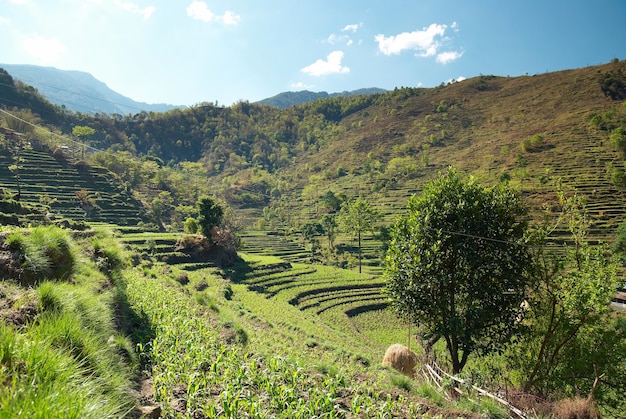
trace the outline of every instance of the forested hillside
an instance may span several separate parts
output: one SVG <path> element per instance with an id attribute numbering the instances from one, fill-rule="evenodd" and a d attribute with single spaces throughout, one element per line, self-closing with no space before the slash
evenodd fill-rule
<path id="1" fill-rule="evenodd" d="M 282 109 L 243 101 L 227 108 L 208 103 L 161 113 L 94 115 L 68 111 L 48 102 L 35 90 L 0 70 L 0 275 L 0 416 L 31 415 L 84 417 L 505 417 L 514 414 L 556 418 L 576 414 L 615 416 L 624 410 L 624 316 L 608 305 L 621 281 L 617 257 L 626 255 L 626 62 L 616 61 L 600 66 L 516 78 L 486 75 L 433 88 L 402 87 L 386 93 L 322 99 Z M 413 346 L 412 365 L 401 374 L 381 365 L 384 349 L 399 341 Z M 421 324 L 418 309 L 434 307 L 442 311 L 445 324 Z M 521 409 L 496 403 L 473 384 L 492 389 Z M 462 319 L 464 343 L 450 344 L 448 326 L 458 331 Z M 486 213 L 503 215 L 502 227 L 495 227 Z M 407 217 L 407 202 L 424 215 Z M 452 297 L 432 302 L 441 296 L 439 280 Z M 508 287 L 512 271 L 521 282 Z M 459 256 L 474 258 L 458 268 Z M 454 385 L 445 371 L 459 373 Z M 496 288 L 478 286 L 484 279 Z M 503 230 L 495 237 L 483 231 Z M 505 312 L 505 320 L 490 316 Z"/>
<path id="2" fill-rule="evenodd" d="M 37 92 L 3 73 L 0 99 L 7 110 L 29 109 L 33 115 L 22 115 L 60 135 L 36 134 L 58 144 L 73 144 L 67 136 L 75 126 L 90 126 L 96 132 L 75 142 L 76 151 L 84 144 L 99 152 L 91 156 L 93 164 L 105 166 L 117 174 L 127 187 L 135 189 L 149 208 L 158 195 L 167 202 L 157 222 L 181 226 L 185 207 L 194 204 L 195 196 L 214 193 L 235 209 L 249 224 L 263 218 L 261 224 L 299 230 L 303 224 L 337 210 L 343 200 L 359 196 L 371 199 L 389 222 L 409 197 L 436 173 L 450 164 L 486 182 L 508 181 L 522 189 L 533 205 L 549 201 L 554 195 L 553 181 L 557 178 L 585 194 L 597 220 L 596 234 L 608 239 L 624 214 L 624 129 L 626 125 L 626 63 L 617 60 L 600 66 L 521 77 L 482 76 L 433 88 L 400 88 L 380 94 L 326 98 L 284 109 L 242 102 L 226 108 L 207 103 L 161 113 L 143 112 L 132 115 L 83 114 L 63 111 L 39 96 Z"/>

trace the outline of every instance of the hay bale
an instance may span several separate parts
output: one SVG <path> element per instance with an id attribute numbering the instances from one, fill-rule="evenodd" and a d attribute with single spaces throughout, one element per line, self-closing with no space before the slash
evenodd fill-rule
<path id="1" fill-rule="evenodd" d="M 382 362 L 382 366 L 390 366 L 406 375 L 413 378 L 415 374 L 415 368 L 417 364 L 417 357 L 415 353 L 405 346 L 400 344 L 394 344 L 389 347 L 386 352 Z"/>

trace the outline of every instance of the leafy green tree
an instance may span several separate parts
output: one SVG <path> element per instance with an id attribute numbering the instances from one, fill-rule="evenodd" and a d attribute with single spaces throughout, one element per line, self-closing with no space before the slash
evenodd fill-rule
<path id="1" fill-rule="evenodd" d="M 184 232 L 190 234 L 196 234 L 199 230 L 198 220 L 192 217 L 189 217 L 185 219 L 184 224 Z"/>
<path id="2" fill-rule="evenodd" d="M 85 141 L 91 137 L 96 132 L 95 129 L 88 126 L 82 126 L 78 125 L 73 127 L 72 134 L 80 139 L 82 144 L 82 155 L 81 159 L 84 159 L 85 145 Z"/>
<path id="3" fill-rule="evenodd" d="M 335 240 L 338 225 L 335 214 L 326 214 L 321 217 L 320 223 L 322 226 L 328 240 L 329 249 L 332 249 L 334 244 L 334 238 Z"/>
<path id="4" fill-rule="evenodd" d="M 198 209 L 198 223 L 202 234 L 209 239 L 211 239 L 211 232 L 213 228 L 220 225 L 224 214 L 224 211 L 222 207 L 210 197 L 201 197 L 197 203 Z"/>
<path id="5" fill-rule="evenodd" d="M 560 221 L 568 226 L 571 236 L 571 245 L 564 251 L 554 251 L 548 246 L 535 247 L 535 281 L 526 301 L 528 307 L 524 322 L 527 332 L 520 336 L 510 350 L 508 358 L 512 368 L 518 372 L 524 389 L 540 394 L 561 397 L 578 395 L 583 392 L 593 396 L 597 389 L 599 398 L 611 397 L 611 384 L 621 383 L 622 389 L 625 381 L 623 375 L 626 365 L 622 355 L 626 347 L 624 322 L 617 328 L 611 317 L 610 303 L 618 284 L 616 264 L 606 245 L 590 246 L 586 239 L 589 223 L 586 216 L 581 198 L 576 195 L 569 197 L 559 190 L 559 203 L 563 209 Z M 544 228 L 544 233 L 555 227 Z"/>
<path id="6" fill-rule="evenodd" d="M 357 236 L 358 242 L 359 273 L 362 273 L 362 248 L 361 244 L 362 234 L 367 231 L 374 231 L 375 225 L 381 217 L 380 213 L 370 205 L 369 201 L 362 198 L 358 198 L 350 201 L 344 202 L 339 213 L 339 222 L 344 231 L 353 233 Z"/>
<path id="7" fill-rule="evenodd" d="M 37 117 L 33 115 L 30 110 L 23 110 L 21 111 L 14 111 L 11 116 L 5 116 L 4 120 L 7 126 L 17 132 L 6 136 L 8 148 L 14 156 L 15 164 L 10 165 L 8 169 L 15 173 L 16 179 L 16 184 L 18 191 L 15 198 L 19 201 L 21 198 L 21 183 L 20 172 L 22 159 L 21 152 L 27 145 L 26 139 L 31 137 L 34 132 L 34 126 L 40 121 Z"/>
<path id="8" fill-rule="evenodd" d="M 315 251 L 319 246 L 319 242 L 317 236 L 323 235 L 324 230 L 321 224 L 317 222 L 309 222 L 304 224 L 302 228 L 302 234 L 305 242 L 308 243 L 311 251 L 311 257 L 314 257 Z"/>
<path id="9" fill-rule="evenodd" d="M 519 317 L 529 281 L 530 253 L 526 241 L 527 225 L 523 218 L 527 211 L 514 191 L 501 184 L 491 188 L 484 187 L 473 180 L 464 181 L 451 167 L 445 175 L 440 175 L 426 186 L 421 196 L 413 196 L 408 202 L 408 214 L 398 220 L 391 230 L 391 239 L 385 263 L 386 291 L 393 309 L 402 317 L 417 324 L 427 335 L 444 338 L 451 360 L 453 373 L 461 372 L 472 352 L 488 352 L 501 347 L 509 340 Z"/>
<path id="10" fill-rule="evenodd" d="M 618 226 L 616 230 L 616 237 L 612 249 L 614 253 L 620 258 L 623 265 L 626 265 L 626 221 L 622 221 Z"/>
<path id="11" fill-rule="evenodd" d="M 626 156 L 626 133 L 622 127 L 618 127 L 613 129 L 609 135 L 609 140 L 612 146 L 617 150 L 621 152 L 623 156 Z"/>

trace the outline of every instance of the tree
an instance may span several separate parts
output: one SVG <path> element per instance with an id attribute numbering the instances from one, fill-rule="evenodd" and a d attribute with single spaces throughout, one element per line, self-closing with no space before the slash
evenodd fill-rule
<path id="1" fill-rule="evenodd" d="M 19 201 L 21 198 L 21 185 L 20 172 L 22 159 L 21 154 L 22 150 L 27 144 L 26 139 L 32 136 L 35 125 L 40 121 L 37 117 L 33 115 L 30 110 L 24 110 L 20 111 L 14 111 L 12 115 L 5 117 L 5 124 L 14 132 L 10 132 L 4 135 L 8 141 L 8 147 L 14 157 L 15 163 L 8 168 L 16 174 L 16 184 L 18 192 L 15 198 Z"/>
<path id="2" fill-rule="evenodd" d="M 380 215 L 378 211 L 371 207 L 370 203 L 364 199 L 360 198 L 349 201 L 343 203 L 339 214 L 339 221 L 345 231 L 356 234 L 358 241 L 359 274 L 362 272 L 362 256 L 361 237 L 363 232 L 372 231 L 375 227 L 376 222 L 380 219 Z"/>
<path id="3" fill-rule="evenodd" d="M 570 396 L 587 393 L 591 399 L 595 392 L 605 402 L 613 396 L 610 387 L 619 385 L 614 398 L 623 405 L 623 387 L 626 382 L 624 375 L 626 365 L 623 356 L 626 347 L 624 322 L 620 328 L 611 315 L 610 303 L 619 282 L 616 262 L 606 245 L 590 246 L 586 239 L 589 223 L 585 213 L 582 200 L 578 195 L 568 196 L 561 189 L 557 193 L 562 212 L 557 224 L 564 223 L 569 229 L 571 246 L 555 251 L 549 246 L 535 246 L 535 265 L 533 286 L 526 301 L 528 308 L 523 324 L 526 330 L 508 352 L 509 366 L 516 370 L 524 390 L 546 395 L 552 394 L 558 397 Z M 540 229 L 544 236 L 554 227 Z M 598 389 L 599 384 L 604 384 L 604 388 Z"/>
<path id="4" fill-rule="evenodd" d="M 465 181 L 451 167 L 445 175 L 440 175 L 426 186 L 421 196 L 413 196 L 408 202 L 408 214 L 399 219 L 392 228 L 391 239 L 385 262 L 386 290 L 393 308 L 402 317 L 417 324 L 427 335 L 444 338 L 451 360 L 453 373 L 461 372 L 472 352 L 480 351 L 485 353 L 500 347 L 509 339 L 519 318 L 529 280 L 530 254 L 526 241 L 527 225 L 521 218 L 527 213 L 516 193 L 503 184 L 491 188 L 483 187 L 472 179 Z"/>
<path id="5" fill-rule="evenodd" d="M 198 222 L 201 232 L 206 238 L 211 239 L 211 232 L 213 228 L 220 225 L 224 213 L 223 208 L 210 197 L 201 197 L 197 203 L 198 209 Z"/>
<path id="6" fill-rule="evenodd" d="M 77 137 L 81 139 L 82 145 L 82 155 L 81 159 L 84 159 L 85 144 L 85 140 L 92 136 L 96 132 L 93 128 L 86 126 L 74 126 L 72 130 L 72 134 Z"/>
<path id="7" fill-rule="evenodd" d="M 333 249 L 334 240 L 336 236 L 336 230 L 338 226 L 336 218 L 334 214 L 324 214 L 320 220 L 320 224 L 321 224 L 326 235 L 328 240 L 329 249 Z"/>
<path id="8" fill-rule="evenodd" d="M 319 246 L 319 242 L 316 236 L 322 235 L 324 232 L 323 226 L 318 222 L 306 222 L 302 227 L 302 233 L 305 243 L 309 244 L 311 251 L 311 258 L 313 258 L 316 250 Z"/>
<path id="9" fill-rule="evenodd" d="M 626 265 L 626 221 L 622 221 L 618 226 L 616 230 L 616 237 L 612 247 L 613 252 L 620 258 L 622 265 Z"/>

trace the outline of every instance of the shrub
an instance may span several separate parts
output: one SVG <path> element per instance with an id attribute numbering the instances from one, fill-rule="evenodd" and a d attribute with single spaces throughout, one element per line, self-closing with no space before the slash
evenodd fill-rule
<path id="1" fill-rule="evenodd" d="M 184 232 L 188 234 L 196 234 L 199 230 L 199 226 L 198 222 L 195 218 L 189 217 L 185 219 L 184 224 Z"/>
<path id="2" fill-rule="evenodd" d="M 523 140 L 520 145 L 521 149 L 526 152 L 538 151 L 542 149 L 545 145 L 545 138 L 540 134 L 536 134 L 531 137 Z"/>

